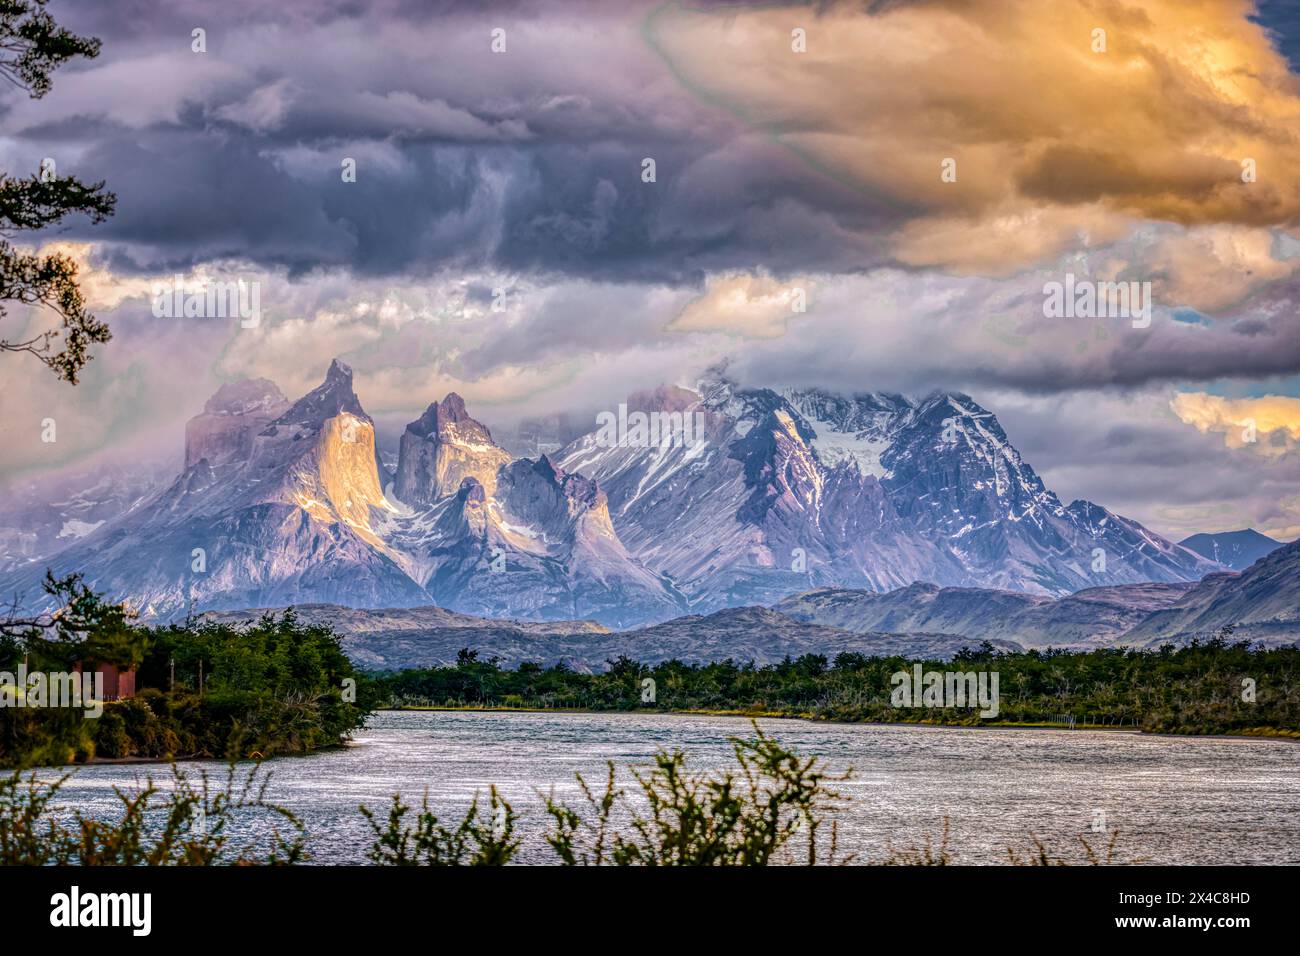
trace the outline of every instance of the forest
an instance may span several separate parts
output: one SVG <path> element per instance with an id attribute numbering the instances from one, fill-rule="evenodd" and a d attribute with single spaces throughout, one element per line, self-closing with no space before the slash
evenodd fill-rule
<path id="1" fill-rule="evenodd" d="M 988 644 L 962 651 L 950 662 L 844 653 L 832 658 L 812 653 L 765 667 L 732 660 L 703 664 L 669 661 L 648 666 L 625 657 L 610 661 L 603 673 L 580 673 L 561 664 L 549 667 L 526 663 L 509 670 L 469 649 L 462 650 L 454 666 L 368 675 L 376 697 L 387 707 L 467 707 L 614 710 L 641 709 L 795 717 L 840 721 L 911 722 L 957 725 L 1042 725 L 1119 728 L 1174 734 L 1261 734 L 1300 737 L 1300 648 L 1253 649 L 1245 642 L 1232 642 L 1230 629 L 1208 641 L 1150 651 L 1126 649 L 1001 653 Z M 980 707 L 897 707 L 891 699 L 894 674 L 911 671 L 917 663 L 932 671 L 997 673 L 1000 696 L 997 718 L 980 717 Z"/>

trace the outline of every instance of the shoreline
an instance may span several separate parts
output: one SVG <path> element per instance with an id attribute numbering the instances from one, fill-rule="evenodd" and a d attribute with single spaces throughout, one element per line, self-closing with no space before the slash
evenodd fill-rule
<path id="1" fill-rule="evenodd" d="M 605 710 L 586 708 L 511 707 L 495 705 L 414 705 L 410 706 L 376 708 L 375 713 L 392 712 L 459 712 L 609 715 L 613 714 L 739 717 L 757 719 L 784 719 L 818 723 L 883 727 L 914 727 L 938 729 L 977 730 L 1082 730 L 1152 737 L 1166 737 L 1176 739 L 1251 739 L 1300 741 L 1300 731 L 1261 727 L 1235 733 L 1200 733 L 1182 734 L 1159 731 L 1146 731 L 1139 728 L 1099 724 L 1036 722 L 1031 723 L 995 721 L 967 724 L 927 721 L 895 721 L 849 720 L 774 711 L 727 709 L 684 709 L 638 708 L 630 710 Z"/>
<path id="2" fill-rule="evenodd" d="M 94 757 L 87 760 L 56 765 L 45 764 L 27 768 L 21 772 L 37 769 L 41 767 L 74 770 L 79 768 L 97 766 L 168 765 L 206 761 L 220 763 L 229 767 L 231 761 L 209 754 L 191 754 L 166 758 L 142 757 Z M 251 756 L 238 757 L 233 764 L 256 763 L 302 758 L 343 749 L 353 745 L 349 739 L 340 743 L 301 752 L 276 754 L 269 756 L 259 756 L 260 760 Z"/>

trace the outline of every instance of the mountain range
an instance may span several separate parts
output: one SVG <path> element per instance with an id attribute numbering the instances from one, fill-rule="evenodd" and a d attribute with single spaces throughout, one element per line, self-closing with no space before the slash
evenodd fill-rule
<path id="1" fill-rule="evenodd" d="M 1111 646 L 1150 649 L 1218 638 L 1266 646 L 1292 645 L 1300 641 L 1300 540 L 1274 549 L 1244 570 L 1211 573 L 1195 584 L 1148 584 L 1086 589 L 1060 599 L 989 589 L 939 588 L 921 583 L 885 594 L 839 589 L 822 589 L 792 596 L 776 604 L 774 610 L 803 622 L 855 631 L 925 632 L 965 636 L 971 644 L 993 637 L 1014 641 L 1024 647 L 1082 649 Z"/>
<path id="2" fill-rule="evenodd" d="M 693 664 L 730 659 L 768 664 L 809 652 L 831 657 L 842 652 L 947 660 L 960 650 L 987 641 L 1000 650 L 1042 649 L 1087 650 L 1108 647 L 1147 649 L 1220 638 L 1270 647 L 1300 643 L 1300 542 L 1281 547 L 1242 572 L 1215 572 L 1198 583 L 1121 585 L 1086 589 L 1060 599 L 995 589 L 945 588 L 919 583 L 884 593 L 823 587 L 786 598 L 772 608 L 744 607 L 682 617 L 649 627 L 613 632 L 593 621 L 534 622 L 484 619 L 435 607 L 369 610 L 310 604 L 294 608 L 301 620 L 329 626 L 342 635 L 345 651 L 362 666 L 379 670 L 452 664 L 463 647 L 511 666 L 528 661 L 547 665 L 561 662 L 580 671 L 598 671 L 621 654 L 648 664 L 673 659 Z M 285 608 L 262 609 L 205 613 L 205 619 L 241 624 Z"/>
<path id="3" fill-rule="evenodd" d="M 993 414 L 964 394 L 938 393 L 917 400 L 882 392 L 840 396 L 821 390 L 742 388 L 718 371 L 690 389 L 670 386 L 630 396 L 623 414 L 634 427 L 625 435 L 596 427 L 553 454 L 517 458 L 500 446 L 455 393 L 436 401 L 402 433 L 391 469 L 377 456 L 375 426 L 353 389 L 352 371 L 335 360 L 318 387 L 292 403 L 267 379 L 226 383 L 187 425 L 183 471 L 146 496 L 121 494 L 131 505 L 66 539 L 36 536 L 1 566 L 0 593 L 38 604 L 43 570 L 80 571 L 94 588 L 131 602 L 147 618 L 168 620 L 191 611 L 326 603 L 355 608 L 411 608 L 429 605 L 468 615 L 536 621 L 593 620 L 608 628 L 635 629 L 687 616 L 779 602 L 791 595 L 826 588 L 882 593 L 913 585 L 1015 592 L 1036 603 L 1094 589 L 1197 581 L 1226 567 L 1089 501 L 1059 501 L 1015 449 Z M 674 424 L 659 435 L 634 426 L 647 420 Z"/>
<path id="4" fill-rule="evenodd" d="M 963 394 L 938 393 L 919 400 L 881 393 L 840 396 L 820 390 L 742 389 L 721 375 L 691 391 L 672 387 L 630 397 L 630 412 L 703 414 L 703 438 L 693 444 L 662 442 L 656 447 L 612 446 L 593 431 L 558 453 L 561 466 L 594 478 L 607 495 L 614 526 L 631 554 L 680 590 L 695 611 L 770 602 L 820 585 L 883 591 L 923 580 L 943 586 L 991 587 L 1058 596 L 1096 585 L 1196 580 L 1221 566 L 1089 501 L 1060 502 L 1013 447 L 994 415 Z"/>
<path id="5" fill-rule="evenodd" d="M 1165 643 L 1180 643 L 1222 635 L 1233 642 L 1243 640 L 1271 646 L 1293 644 L 1300 640 L 1300 540 L 1272 550 L 1242 571 L 1210 574 L 1170 605 L 1154 612 L 1124 636 L 1126 643 L 1153 649 Z"/>
<path id="6" fill-rule="evenodd" d="M 842 652 L 943 660 L 985 641 L 1002 650 L 1040 649 L 1085 650 L 1112 647 L 1152 650 L 1164 645 L 1219 638 L 1269 647 L 1300 643 L 1300 541 L 1276 550 L 1244 571 L 1212 573 L 1199 583 L 1120 585 L 1086 589 L 1061 599 L 995 589 L 945 588 L 918 583 L 884 593 L 852 589 L 821 588 L 786 598 L 772 608 L 742 607 L 677 618 L 657 625 L 615 632 L 593 621 L 536 622 L 486 619 L 433 607 L 369 610 L 329 605 L 302 605 L 294 610 L 307 623 L 328 625 L 343 637 L 344 650 L 360 665 L 375 670 L 452 664 L 463 647 L 512 667 L 527 661 L 546 665 L 561 663 L 580 671 L 598 671 L 621 654 L 647 664 L 676 659 L 690 664 L 726 660 L 767 664 L 810 652 L 831 657 Z M 286 608 L 261 608 L 252 610 L 207 612 L 204 619 L 240 624 Z"/>

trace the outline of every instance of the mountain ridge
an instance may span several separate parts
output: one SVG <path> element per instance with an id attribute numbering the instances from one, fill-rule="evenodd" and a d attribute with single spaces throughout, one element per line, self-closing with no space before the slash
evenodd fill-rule
<path id="1" fill-rule="evenodd" d="M 503 666 L 514 667 L 527 662 L 548 666 L 559 663 L 584 672 L 602 671 L 608 661 L 624 656 L 650 664 L 676 659 L 691 665 L 728 660 L 765 665 L 807 653 L 833 657 L 839 653 L 948 659 L 973 643 L 959 636 L 943 634 L 900 634 L 856 632 L 807 624 L 768 608 L 744 607 L 685 617 L 642 628 L 610 632 L 594 622 L 537 622 L 484 620 L 434 607 L 383 611 L 344 608 L 332 605 L 304 605 L 293 609 L 301 622 L 329 625 L 342 635 L 344 650 L 358 665 L 379 671 L 453 665 L 462 649 L 476 650 L 481 658 L 497 657 Z M 283 608 L 205 613 L 203 619 L 234 624 L 251 623 L 266 613 L 284 613 Z M 994 640 L 1000 650 L 1019 650 L 1014 641 Z"/>
<path id="2" fill-rule="evenodd" d="M 721 377 L 697 385 L 695 407 L 706 422 L 702 437 L 691 445 L 662 442 L 656 447 L 607 446 L 590 433 L 559 452 L 561 465 L 591 475 L 606 491 L 615 528 L 633 555 L 654 571 L 673 579 L 697 610 L 744 603 L 769 604 L 812 585 L 888 590 L 924 579 L 948 586 L 1000 587 L 1058 596 L 1096 585 L 1197 579 L 1221 566 L 1089 501 L 1060 502 L 1012 447 L 994 416 L 963 394 L 937 392 L 916 401 L 884 392 L 839 396 L 817 389 L 745 389 Z M 693 505 L 709 500 L 711 509 L 702 516 Z"/>
<path id="3" fill-rule="evenodd" d="M 1156 583 L 1095 587 L 1057 598 L 994 589 L 942 588 L 924 582 L 886 593 L 826 588 L 789 596 L 773 608 L 798 620 L 839 627 L 853 631 L 921 631 L 959 635 L 973 643 L 1001 638 L 1031 649 L 1087 649 L 1122 645 L 1128 632 L 1154 612 L 1174 604 L 1196 585 L 1189 583 Z"/>
<path id="4" fill-rule="evenodd" d="M 1190 536 L 1178 543 L 1233 570 L 1244 570 L 1256 561 L 1280 547 L 1286 544 L 1249 528 L 1233 532 L 1203 533 Z"/>

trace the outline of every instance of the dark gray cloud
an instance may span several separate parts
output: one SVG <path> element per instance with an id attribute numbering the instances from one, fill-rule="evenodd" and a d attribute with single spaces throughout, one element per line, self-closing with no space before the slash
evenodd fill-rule
<path id="1" fill-rule="evenodd" d="M 736 119 L 694 100 L 646 47 L 637 30 L 644 8 L 590 4 L 419 4 L 415 3 L 151 4 L 136 1 L 108 16 L 102 4 L 67 3 L 61 12 L 70 25 L 105 39 L 101 59 L 68 70 L 41 104 L 5 103 L 20 153 L 34 166 L 44 154 L 77 156 L 61 167 L 107 183 L 119 196 L 118 214 L 104 226 L 69 223 L 63 237 L 122 243 L 114 268 L 152 272 L 234 255 L 297 274 L 340 266 L 364 275 L 431 274 L 452 266 L 621 280 L 697 282 L 710 270 L 737 268 L 857 270 L 881 260 L 875 237 L 894 216 L 814 171 L 766 138 L 750 136 Z M 208 53 L 190 53 L 190 29 L 207 29 Z M 357 159 L 357 182 L 342 183 L 339 164 L 346 156 Z M 490 53 L 490 30 L 507 29 L 507 53 Z M 642 183 L 642 159 L 655 160 L 657 182 Z"/>

